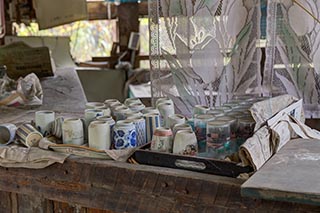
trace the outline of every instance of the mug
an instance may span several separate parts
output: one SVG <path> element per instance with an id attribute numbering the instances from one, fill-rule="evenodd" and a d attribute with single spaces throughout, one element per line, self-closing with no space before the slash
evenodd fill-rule
<path id="1" fill-rule="evenodd" d="M 146 139 L 146 123 L 144 118 L 142 117 L 131 117 L 133 118 L 128 119 L 128 120 L 132 121 L 135 126 L 136 130 L 137 146 L 141 146 L 145 144 L 146 144 L 147 140 Z"/>
<path id="2" fill-rule="evenodd" d="M 109 123 L 110 127 L 110 139 L 112 145 L 113 143 L 113 134 L 112 136 L 113 132 L 113 128 L 115 124 L 115 123 L 114 119 L 110 116 L 99 116 L 95 119 L 99 121 L 104 121 Z"/>
<path id="3" fill-rule="evenodd" d="M 135 125 L 129 120 L 120 120 L 122 121 L 117 121 L 114 127 L 113 128 L 113 134 L 114 148 L 117 149 L 133 148 L 137 146 L 136 137 L 136 132 Z"/>
<path id="4" fill-rule="evenodd" d="M 119 100 L 115 99 L 108 99 L 104 101 L 105 106 L 109 107 L 113 104 L 117 103 L 121 104 Z"/>
<path id="5" fill-rule="evenodd" d="M 43 137 L 43 135 L 35 128 L 30 124 L 26 123 L 27 124 L 23 124 L 17 129 L 16 134 L 18 141 L 19 141 L 24 145 L 28 147 L 37 147 L 40 141 Z"/>
<path id="6" fill-rule="evenodd" d="M 151 149 L 152 151 L 165 152 L 171 153 L 172 151 L 172 138 L 173 134 L 171 130 L 172 129 L 160 127 L 156 129 L 153 135 L 153 137 L 151 143 Z"/>
<path id="7" fill-rule="evenodd" d="M 214 116 L 215 117 L 224 116 L 224 111 L 222 110 L 215 109 L 212 109 L 208 110 L 206 114 L 209 114 Z"/>
<path id="8" fill-rule="evenodd" d="M 63 122 L 62 129 L 62 133 L 63 143 L 66 144 L 83 145 L 84 143 L 84 137 L 83 122 L 80 120 L 82 119 L 74 118 L 70 118 L 72 119 L 67 119 Z"/>
<path id="9" fill-rule="evenodd" d="M 172 100 L 170 98 L 166 97 L 160 97 L 162 98 L 158 98 L 156 101 L 156 106 L 157 108 L 159 104 L 164 103 L 168 103 L 173 105 L 174 104 Z"/>
<path id="10" fill-rule="evenodd" d="M 153 134 L 156 128 L 160 127 L 161 125 L 160 119 L 160 115 L 155 113 L 146 113 L 148 114 L 144 114 L 144 118 L 146 123 L 146 134 L 147 142 L 150 142 L 152 139 Z"/>
<path id="11" fill-rule="evenodd" d="M 231 112 L 232 110 L 233 109 L 229 106 L 217 106 L 213 108 L 216 110 L 221 110 L 225 113 Z"/>
<path id="12" fill-rule="evenodd" d="M 129 109 L 134 112 L 138 112 L 142 111 L 145 107 L 145 105 L 141 103 L 132 103 L 128 105 Z"/>
<path id="13" fill-rule="evenodd" d="M 106 104 L 99 102 L 88 102 L 85 104 L 85 108 L 88 109 L 99 109 L 106 106 L 104 105 Z"/>
<path id="14" fill-rule="evenodd" d="M 201 105 L 195 105 L 195 107 L 193 109 L 193 116 L 195 117 L 196 115 L 207 114 L 207 110 L 208 111 L 211 109 L 207 106 Z"/>
<path id="15" fill-rule="evenodd" d="M 160 103 L 157 107 L 159 111 L 160 112 L 162 125 L 161 126 L 168 128 L 169 128 L 169 124 L 168 117 L 175 114 L 175 112 L 174 105 L 170 103 Z"/>
<path id="16" fill-rule="evenodd" d="M 88 127 L 91 122 L 95 120 L 98 116 L 103 116 L 103 111 L 99 109 L 86 109 L 85 112 L 85 124 L 86 128 Z"/>
<path id="17" fill-rule="evenodd" d="M 160 114 L 159 110 L 157 108 L 151 107 L 147 107 L 145 108 L 141 111 L 143 114 L 152 113 Z"/>
<path id="18" fill-rule="evenodd" d="M 176 134 L 173 145 L 173 153 L 177 154 L 186 155 L 196 156 L 198 152 L 197 138 L 194 132 L 189 130 L 181 130 L 176 133 Z"/>
<path id="19" fill-rule="evenodd" d="M 118 107 L 113 110 L 113 114 L 115 118 L 116 121 L 121 120 L 125 120 L 126 116 L 126 113 L 132 112 L 131 111 L 128 107 L 124 106 L 120 106 Z"/>
<path id="20" fill-rule="evenodd" d="M 138 98 L 127 98 L 124 102 L 125 105 L 128 106 L 131 104 L 138 104 L 136 103 L 141 104 L 142 104 L 141 100 Z"/>
<path id="21" fill-rule="evenodd" d="M 0 124 L 0 144 L 2 145 L 6 145 L 11 143 L 14 139 L 16 133 L 17 127 L 13 124 L 8 123 L 4 124 Z"/>
<path id="22" fill-rule="evenodd" d="M 140 112 L 136 112 L 130 111 L 132 112 L 127 112 L 124 114 L 126 119 L 128 119 L 130 117 L 141 117 L 144 115 Z"/>
<path id="23" fill-rule="evenodd" d="M 110 149 L 111 144 L 110 135 L 110 125 L 108 122 L 104 121 L 94 121 L 90 123 L 88 130 L 88 139 L 89 147 L 101 150 L 105 150 Z"/>
<path id="24" fill-rule="evenodd" d="M 188 124 L 186 123 L 182 124 L 176 124 L 173 128 L 173 139 L 174 139 L 177 132 L 181 130 L 186 130 L 193 131 L 192 127 Z"/>
<path id="25" fill-rule="evenodd" d="M 53 123 L 55 119 L 55 113 L 52 111 L 39 111 L 35 112 L 35 123 L 36 127 L 40 133 L 44 136 L 51 134 L 51 128 Z"/>
<path id="26" fill-rule="evenodd" d="M 173 129 L 173 127 L 177 124 L 184 124 L 186 121 L 185 117 L 183 115 L 177 114 L 175 114 L 168 117 L 168 122 L 169 128 Z"/>

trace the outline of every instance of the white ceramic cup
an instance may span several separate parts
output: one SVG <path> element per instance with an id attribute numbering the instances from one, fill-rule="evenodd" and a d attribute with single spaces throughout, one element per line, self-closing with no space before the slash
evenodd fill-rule
<path id="1" fill-rule="evenodd" d="M 154 132 L 151 143 L 151 150 L 153 151 L 164 152 L 168 152 L 168 153 L 172 152 L 172 133 L 171 129 L 167 128 L 159 127 L 161 128 L 157 128 Z"/>
<path id="2" fill-rule="evenodd" d="M 37 111 L 35 114 L 35 123 L 36 127 L 44 137 L 52 133 L 51 132 L 52 125 L 55 120 L 55 113 L 52 111 Z"/>
<path id="3" fill-rule="evenodd" d="M 115 99 L 108 99 L 104 101 L 105 106 L 109 107 L 113 104 L 117 104 L 115 103 L 121 104 L 119 100 Z"/>
<path id="4" fill-rule="evenodd" d="M 162 126 L 167 128 L 171 127 L 169 125 L 168 117 L 175 114 L 175 112 L 174 105 L 170 103 L 159 103 L 157 107 L 160 113 L 161 117 Z"/>
<path id="5" fill-rule="evenodd" d="M 174 104 L 172 100 L 170 98 L 166 97 L 160 97 L 162 98 L 158 98 L 156 101 L 156 106 L 157 108 L 159 104 L 163 103 L 167 103 Z"/>
<path id="6" fill-rule="evenodd" d="M 99 109 L 106 106 L 104 105 L 106 104 L 99 102 L 87 102 L 85 105 L 86 109 Z"/>
<path id="7" fill-rule="evenodd" d="M 6 145 L 12 142 L 14 139 L 16 133 L 17 127 L 13 124 L 7 123 L 5 124 L 0 124 L 0 145 Z"/>
<path id="8" fill-rule="evenodd" d="M 66 144 L 83 145 L 84 143 L 84 137 L 83 122 L 80 120 L 82 119 L 74 118 L 72 119 L 67 119 L 63 122 L 62 127 L 62 131 L 63 143 Z"/>
<path id="9" fill-rule="evenodd" d="M 176 133 L 175 138 L 173 144 L 173 153 L 176 154 L 187 155 L 196 156 L 198 151 L 197 144 L 197 139 L 195 133 L 189 130 L 180 130 Z"/>
<path id="10" fill-rule="evenodd" d="M 138 98 L 127 98 L 124 102 L 125 105 L 128 106 L 131 104 L 136 104 L 137 103 L 142 104 L 141 100 Z"/>
<path id="11" fill-rule="evenodd" d="M 178 114 L 175 114 L 168 117 L 168 124 L 171 129 L 173 129 L 173 127 L 177 124 L 184 124 L 186 122 L 186 118 L 182 115 Z"/>
<path id="12" fill-rule="evenodd" d="M 110 133 L 110 125 L 108 122 L 104 121 L 94 121 L 90 123 L 88 130 L 89 147 L 101 150 L 105 150 L 110 149 L 111 144 Z"/>
<path id="13" fill-rule="evenodd" d="M 183 124 L 176 124 L 173 128 L 173 139 L 174 139 L 177 132 L 181 130 L 187 130 L 192 131 L 192 128 L 189 124 L 185 123 Z"/>

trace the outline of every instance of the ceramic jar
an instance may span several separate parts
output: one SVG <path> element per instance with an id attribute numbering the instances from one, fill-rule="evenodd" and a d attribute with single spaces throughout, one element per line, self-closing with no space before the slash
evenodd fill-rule
<path id="1" fill-rule="evenodd" d="M 101 150 L 105 150 L 110 149 L 111 144 L 110 135 L 110 125 L 108 122 L 104 121 L 94 121 L 90 123 L 88 130 L 88 137 L 89 147 Z"/>
<path id="2" fill-rule="evenodd" d="M 0 124 L 0 145 L 5 145 L 10 144 L 14 140 L 17 128 L 14 124 L 7 123 L 5 124 Z"/>
<path id="3" fill-rule="evenodd" d="M 19 142 L 28 147 L 37 147 L 40 141 L 43 137 L 43 135 L 35 128 L 30 124 L 26 123 L 27 124 L 22 124 L 16 131 L 16 135 Z"/>
<path id="4" fill-rule="evenodd" d="M 121 102 L 119 100 L 115 99 L 108 99 L 104 101 L 105 106 L 107 107 L 111 107 L 111 105 L 117 104 L 121 104 Z"/>
<path id="5" fill-rule="evenodd" d="M 222 110 L 215 109 L 211 109 L 209 110 L 208 110 L 206 114 L 209 114 L 214 116 L 215 117 L 223 116 L 224 115 L 224 111 Z"/>
<path id="6" fill-rule="evenodd" d="M 106 116 L 102 115 L 104 116 L 99 116 L 95 119 L 98 121 L 104 121 L 109 123 L 112 128 L 115 124 L 115 123 L 114 119 L 110 116 Z"/>
<path id="7" fill-rule="evenodd" d="M 141 111 L 143 114 L 152 113 L 160 114 L 159 110 L 157 108 L 151 107 L 147 107 L 145 108 Z"/>
<path id="8" fill-rule="evenodd" d="M 145 107 L 146 106 L 141 103 L 132 103 L 128 105 L 128 107 L 131 111 L 135 112 L 139 112 L 143 110 Z"/>
<path id="9" fill-rule="evenodd" d="M 186 130 L 193 131 L 191 126 L 189 124 L 185 123 L 183 124 L 176 124 L 173 128 L 173 139 L 174 139 L 177 132 L 181 130 Z"/>
<path id="10" fill-rule="evenodd" d="M 213 108 L 216 110 L 221 110 L 225 113 L 233 111 L 232 110 L 232 108 L 228 106 L 217 106 Z"/>
<path id="11" fill-rule="evenodd" d="M 230 154 L 230 140 L 231 138 L 230 123 L 226 121 L 220 121 L 214 120 L 216 121 L 211 121 L 207 123 L 207 151 L 208 153 L 212 153 L 214 158 L 223 159 L 229 154 Z"/>
<path id="12" fill-rule="evenodd" d="M 132 112 L 131 111 L 128 107 L 124 106 L 120 106 L 118 107 L 113 110 L 113 114 L 114 116 L 116 121 L 123 120 L 125 120 L 126 116 L 126 113 Z"/>
<path id="13" fill-rule="evenodd" d="M 224 115 L 233 117 L 237 119 L 238 119 L 245 116 L 244 113 L 237 111 L 232 111 L 227 113 Z"/>
<path id="14" fill-rule="evenodd" d="M 214 115 L 204 114 L 202 115 L 196 115 L 194 121 L 195 131 L 198 143 L 198 151 L 199 153 L 204 152 L 206 152 L 206 138 L 207 122 L 214 120 Z"/>
<path id="15" fill-rule="evenodd" d="M 135 125 L 129 120 L 120 120 L 122 121 L 117 121 L 113 129 L 114 148 L 117 149 L 133 148 L 137 146 L 136 136 L 136 132 Z"/>
<path id="16" fill-rule="evenodd" d="M 99 109 L 86 109 L 85 112 L 85 119 L 84 117 L 86 126 L 87 128 L 91 122 L 94 121 L 97 117 L 102 116 L 103 116 L 103 111 Z"/>
<path id="17" fill-rule="evenodd" d="M 154 131 L 153 137 L 151 143 L 151 150 L 153 151 L 162 152 L 166 152 L 171 153 L 172 151 L 172 138 L 173 134 L 171 130 L 172 129 L 160 127 Z"/>
<path id="18" fill-rule="evenodd" d="M 137 146 L 141 146 L 147 143 L 146 134 L 146 123 L 144 118 L 142 117 L 131 117 L 133 118 L 128 118 L 128 120 L 132 121 L 135 126 L 136 132 Z"/>
<path id="19" fill-rule="evenodd" d="M 110 138 L 111 144 L 115 144 L 113 142 L 113 128 L 115 124 L 115 122 L 111 116 L 100 116 L 95 119 L 99 121 L 104 121 L 109 123 L 110 127 Z"/>
<path id="20" fill-rule="evenodd" d="M 143 114 L 140 112 L 136 112 L 130 111 L 132 112 L 126 112 L 125 114 L 125 118 L 128 119 L 130 117 L 143 117 Z"/>
<path id="21" fill-rule="evenodd" d="M 211 109 L 207 106 L 201 105 L 195 105 L 195 107 L 193 109 L 193 117 L 195 117 L 197 115 L 207 114 L 207 110 L 208 111 Z"/>
<path id="22" fill-rule="evenodd" d="M 100 110 L 103 112 L 103 116 L 111 116 L 111 109 L 108 107 L 105 106 L 97 109 Z"/>
<path id="23" fill-rule="evenodd" d="M 132 104 L 142 104 L 141 100 L 138 98 L 127 98 L 124 102 L 125 105 L 128 106 Z"/>
<path id="24" fill-rule="evenodd" d="M 84 132 L 83 123 L 81 120 L 81 119 L 74 118 L 72 119 L 67 119 L 63 122 L 62 129 L 62 133 L 63 143 L 66 144 L 83 145 L 84 143 Z"/>
<path id="25" fill-rule="evenodd" d="M 170 103 L 159 103 L 157 107 L 160 113 L 161 117 L 161 126 L 168 128 L 169 128 L 169 124 L 168 117 L 175 114 L 175 112 L 174 105 Z"/>
<path id="26" fill-rule="evenodd" d="M 168 122 L 169 128 L 173 129 L 173 127 L 177 124 L 184 124 L 186 121 L 185 117 L 183 115 L 177 114 L 175 114 L 168 117 Z"/>
<path id="27" fill-rule="evenodd" d="M 91 122 L 95 120 L 98 116 L 103 116 L 103 112 L 101 110 L 97 109 L 86 109 L 85 112 L 85 116 L 84 121 L 85 125 L 84 132 L 84 140 L 87 141 L 88 137 L 88 128 Z"/>
<path id="28" fill-rule="evenodd" d="M 162 103 L 168 103 L 173 105 L 174 104 L 172 100 L 170 98 L 166 97 L 161 97 L 163 98 L 158 98 L 156 101 L 156 106 L 158 109 L 158 105 Z"/>
<path id="29" fill-rule="evenodd" d="M 37 111 L 35 114 L 35 123 L 36 127 L 40 133 L 44 136 L 51 134 L 51 129 L 53 121 L 54 123 L 55 117 L 55 113 L 52 111 Z"/>
<path id="30" fill-rule="evenodd" d="M 187 130 L 181 130 L 177 132 L 173 143 L 173 153 L 177 154 L 186 155 L 196 156 L 198 151 L 197 139 L 195 134 L 193 131 Z"/>
<path id="31" fill-rule="evenodd" d="M 156 129 L 161 126 L 160 117 L 160 115 L 156 113 L 146 113 L 148 114 L 144 114 L 144 118 L 146 123 L 146 134 L 147 142 L 150 142 L 152 139 L 153 134 Z"/>
<path id="32" fill-rule="evenodd" d="M 104 105 L 106 104 L 99 102 L 88 102 L 85 104 L 85 108 L 88 109 L 98 109 L 106 106 Z"/>

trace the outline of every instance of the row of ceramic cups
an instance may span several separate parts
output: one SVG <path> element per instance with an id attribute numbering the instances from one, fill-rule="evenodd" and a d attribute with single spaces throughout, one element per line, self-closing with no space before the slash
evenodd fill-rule
<path id="1" fill-rule="evenodd" d="M 103 103 L 93 102 L 86 103 L 86 110 L 85 114 L 90 111 L 92 112 L 101 113 L 101 107 L 110 109 L 109 114 L 116 120 L 111 127 L 111 148 L 120 149 L 140 146 L 148 142 L 152 141 L 152 149 L 156 151 L 161 151 L 179 153 L 184 153 L 188 152 L 193 154 L 196 153 L 197 147 L 196 138 L 191 126 L 186 124 L 186 119 L 184 116 L 175 114 L 174 107 L 172 100 L 168 98 L 159 98 L 156 103 L 156 108 L 148 107 L 144 107 L 139 98 L 130 98 L 125 100 L 124 105 L 115 99 L 111 99 L 107 100 Z M 100 141 L 96 139 L 90 139 L 91 126 L 99 126 L 99 123 L 90 121 L 87 123 L 89 132 L 89 146 L 91 140 Z M 108 116 L 100 117 L 96 114 L 98 120 L 111 118 Z M 177 130 L 184 130 L 184 132 L 175 137 Z M 176 141 L 183 141 L 182 145 L 183 149 L 179 147 L 180 142 L 173 143 L 177 137 Z M 187 136 L 188 140 L 184 139 L 178 139 Z M 188 151 L 187 146 L 191 148 L 192 151 Z M 174 130 L 174 126 L 178 126 Z M 185 144 L 187 141 L 189 144 Z M 105 138 L 106 136 L 100 137 Z"/>

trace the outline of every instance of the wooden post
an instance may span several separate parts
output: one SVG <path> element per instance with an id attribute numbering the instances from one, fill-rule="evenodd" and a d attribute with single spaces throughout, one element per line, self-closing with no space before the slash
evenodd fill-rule
<path id="1" fill-rule="evenodd" d="M 126 51 L 130 51 L 129 52 L 124 59 L 124 61 L 130 61 L 131 57 L 130 58 L 131 52 L 128 48 L 128 44 L 131 32 L 139 32 L 139 4 L 137 3 L 123 3 L 118 6 L 118 10 L 119 30 L 119 37 L 120 51 L 121 53 Z"/>

